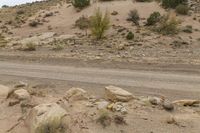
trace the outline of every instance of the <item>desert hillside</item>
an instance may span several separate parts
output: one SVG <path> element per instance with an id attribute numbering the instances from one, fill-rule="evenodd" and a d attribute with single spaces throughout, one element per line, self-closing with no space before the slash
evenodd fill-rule
<path id="1" fill-rule="evenodd" d="M 38 58 L 46 57 L 50 54 L 53 57 L 92 59 L 110 59 L 120 61 L 127 60 L 131 62 L 160 63 L 167 63 L 199 64 L 199 56 L 200 52 L 199 43 L 199 37 L 200 33 L 199 28 L 199 1 L 191 0 L 188 3 L 188 9 L 186 14 L 177 13 L 176 9 L 168 8 L 164 8 L 161 3 L 155 1 L 147 2 L 140 2 L 128 0 L 126 1 L 110 1 L 106 2 L 102 1 L 91 1 L 89 6 L 82 8 L 84 9 L 75 8 L 70 1 L 62 1 L 50 0 L 43 2 L 39 2 L 8 8 L 2 8 L 0 14 L 1 18 L 1 28 L 2 36 L 1 47 L 2 55 L 7 55 L 12 57 L 14 55 L 20 55 L 23 57 L 32 57 L 38 56 Z M 95 39 L 91 32 L 90 27 L 82 28 L 82 27 L 87 19 L 94 15 L 97 9 L 104 13 L 104 12 L 108 12 L 110 21 L 109 24 L 109 28 L 104 35 L 104 39 L 98 40 Z M 158 12 L 162 18 L 162 16 L 170 16 L 177 24 L 159 31 L 160 27 L 165 25 L 158 22 L 153 25 L 148 25 L 147 21 L 151 14 Z M 137 11 L 138 19 L 138 26 L 133 22 L 127 20 L 131 11 Z M 25 52 L 28 46 L 32 48 L 31 52 Z M 127 39 L 129 33 L 130 33 L 135 37 Z M 161 20 L 170 22 L 170 20 Z"/>
<path id="2" fill-rule="evenodd" d="M 0 8 L 0 133 L 199 133 L 200 129 L 200 12 L 200 0 L 45 0 L 13 6 L 9 6 L 5 5 Z"/>

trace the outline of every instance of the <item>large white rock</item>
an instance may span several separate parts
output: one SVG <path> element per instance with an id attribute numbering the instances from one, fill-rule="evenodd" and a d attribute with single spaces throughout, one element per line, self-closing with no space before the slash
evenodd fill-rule
<path id="1" fill-rule="evenodd" d="M 5 99 L 6 99 L 10 91 L 10 88 L 3 85 L 0 85 L 0 100 Z"/>
<path id="2" fill-rule="evenodd" d="M 35 107 L 31 110 L 26 119 L 25 122 L 29 129 L 29 132 L 32 133 L 36 133 L 42 130 L 44 130 L 45 127 L 51 128 L 52 131 L 54 127 L 55 128 L 59 128 L 59 127 L 62 123 L 63 118 L 67 115 L 67 112 L 57 104 L 55 103 L 51 103 L 49 104 L 42 104 Z"/>
<path id="3" fill-rule="evenodd" d="M 23 89 L 18 89 L 20 90 L 15 90 L 13 94 L 16 99 L 23 100 L 29 100 L 30 99 L 30 95 L 27 90 Z"/>
<path id="4" fill-rule="evenodd" d="M 86 91 L 80 88 L 72 88 L 66 92 L 64 98 L 67 100 L 72 101 L 83 100 L 87 100 L 88 99 L 88 95 Z"/>
<path id="5" fill-rule="evenodd" d="M 113 86 L 109 86 L 105 87 L 105 94 L 108 99 L 115 102 L 118 101 L 127 102 L 131 100 L 132 98 L 133 100 L 133 95 L 129 92 L 125 90 L 124 90 L 121 88 Z"/>

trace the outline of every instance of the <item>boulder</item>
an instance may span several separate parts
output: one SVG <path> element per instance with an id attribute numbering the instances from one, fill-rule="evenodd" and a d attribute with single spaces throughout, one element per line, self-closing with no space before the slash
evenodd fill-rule
<path id="1" fill-rule="evenodd" d="M 109 86 L 105 87 L 105 92 L 106 98 L 107 98 L 112 101 L 114 102 L 117 101 L 127 102 L 131 100 L 132 98 L 133 100 L 133 95 L 129 92 L 118 87 L 112 86 Z"/>
<path id="2" fill-rule="evenodd" d="M 162 99 L 158 97 L 149 97 L 149 102 L 153 105 L 161 105 L 163 103 L 163 99 Z"/>
<path id="3" fill-rule="evenodd" d="M 45 132 L 45 130 L 46 128 L 49 132 L 51 129 L 51 132 L 57 132 L 58 129 L 63 127 L 62 126 L 64 117 L 67 115 L 67 112 L 57 104 L 55 103 L 52 103 L 48 104 L 42 104 L 37 106 L 33 108 L 32 109 L 28 115 L 25 121 L 25 125 L 26 124 L 28 128 L 30 133 Z"/>
<path id="4" fill-rule="evenodd" d="M 174 106 L 173 103 L 169 102 L 171 101 L 166 100 L 162 103 L 164 104 L 162 105 L 165 110 L 170 111 L 174 110 Z"/>
<path id="5" fill-rule="evenodd" d="M 64 98 L 69 101 L 74 101 L 83 100 L 87 100 L 88 99 L 88 95 L 86 91 L 80 88 L 72 88 L 66 92 Z"/>
<path id="6" fill-rule="evenodd" d="M 18 89 L 20 90 L 15 90 L 13 93 L 14 98 L 21 100 L 29 100 L 30 99 L 30 95 L 27 90 L 23 89 Z"/>
<path id="7" fill-rule="evenodd" d="M 184 106 L 193 106 L 199 104 L 200 104 L 200 100 L 190 100 L 186 99 L 184 100 L 179 100 L 172 102 L 175 104 L 181 105 Z"/>
<path id="8" fill-rule="evenodd" d="M 6 99 L 10 91 L 10 88 L 3 85 L 0 85 L 0 102 L 2 99 Z"/>

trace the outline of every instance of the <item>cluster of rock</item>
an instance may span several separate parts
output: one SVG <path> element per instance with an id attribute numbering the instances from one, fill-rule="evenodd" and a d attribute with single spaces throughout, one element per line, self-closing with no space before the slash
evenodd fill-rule
<path id="1" fill-rule="evenodd" d="M 171 102 L 163 98 L 155 97 L 141 98 L 137 98 L 131 93 L 121 88 L 113 86 L 106 86 L 105 89 L 105 98 L 98 99 L 89 95 L 86 91 L 80 88 L 72 88 L 66 92 L 64 96 L 59 100 L 52 103 L 40 104 L 36 104 L 31 106 L 25 117 L 25 123 L 29 129 L 30 133 L 42 132 L 48 130 L 52 132 L 55 130 L 68 130 L 70 121 L 70 113 L 62 106 L 70 103 L 71 104 L 78 101 L 87 101 L 87 107 L 94 107 L 98 110 L 107 110 L 113 112 L 118 112 L 125 116 L 128 112 L 127 105 L 130 101 L 135 100 L 139 100 L 145 103 L 146 102 L 150 103 L 153 106 L 159 106 L 163 107 L 166 111 L 171 111 L 175 109 L 174 105 L 192 106 L 196 104 L 200 104 L 200 101 L 196 100 L 183 100 Z M 21 89 L 24 85 L 15 86 L 15 90 L 10 88 L 2 85 L 0 85 L 0 102 L 10 99 L 9 106 L 13 106 L 17 104 L 24 103 L 21 101 L 27 101 L 27 102 L 31 101 L 32 97 L 26 89 Z"/>

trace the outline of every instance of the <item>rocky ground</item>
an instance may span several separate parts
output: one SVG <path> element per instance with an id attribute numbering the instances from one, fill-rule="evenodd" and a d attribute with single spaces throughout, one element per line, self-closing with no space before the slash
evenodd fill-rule
<path id="1" fill-rule="evenodd" d="M 48 131 L 61 133 L 68 132 L 76 133 L 80 132 L 89 133 L 101 133 L 105 132 L 114 133 L 112 132 L 121 133 L 129 133 L 136 132 L 155 133 L 166 132 L 175 133 L 179 132 L 184 133 L 199 133 L 200 105 L 200 101 L 196 100 L 183 100 L 169 101 L 166 97 L 142 96 L 136 96 L 118 87 L 110 86 L 105 87 L 105 95 L 101 97 L 97 96 L 93 96 L 81 88 L 71 88 L 62 95 L 54 93 L 50 93 L 43 91 L 35 91 L 34 87 L 23 82 L 22 82 L 12 87 L 0 86 L 0 98 L 1 102 L 0 111 L 1 111 L 0 118 L 0 123 L 1 127 L 0 132 L 21 133 L 28 133 L 26 132 L 35 133 L 48 132 Z"/>

